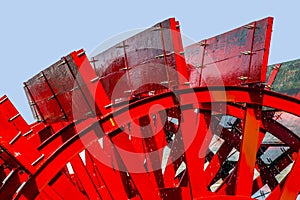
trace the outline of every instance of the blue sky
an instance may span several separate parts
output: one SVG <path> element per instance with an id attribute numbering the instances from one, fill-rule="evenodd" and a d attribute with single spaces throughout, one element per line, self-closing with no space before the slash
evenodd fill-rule
<path id="1" fill-rule="evenodd" d="M 180 21 L 182 33 L 196 40 L 205 39 L 245 24 L 249 22 L 269 16 L 274 16 L 273 33 L 269 64 L 300 58 L 300 4 L 296 1 L 260 1 L 256 0 L 248 1 L 160 1 L 156 0 L 146 1 L 76 1 L 56 1 L 19 1 L 13 0 L 2 2 L 0 6 L 0 49 L 1 67 L 0 80 L 0 95 L 7 94 L 27 121 L 33 121 L 23 88 L 23 82 L 27 80 L 62 57 L 72 51 L 83 48 L 89 53 L 102 42 L 114 35 L 129 30 L 151 26 L 158 22 L 170 17 L 175 17 Z"/>

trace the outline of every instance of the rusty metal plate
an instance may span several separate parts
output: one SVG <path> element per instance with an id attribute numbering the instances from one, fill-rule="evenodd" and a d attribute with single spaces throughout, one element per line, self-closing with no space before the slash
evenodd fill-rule
<path id="1" fill-rule="evenodd" d="M 173 17 L 157 24 L 152 27 L 141 32 L 119 43 L 107 50 L 97 55 L 92 58 L 96 73 L 99 77 L 110 99 L 126 98 L 130 95 L 134 95 L 134 96 L 152 91 L 159 90 L 166 87 L 171 87 L 178 84 L 177 70 L 187 76 L 184 72 L 186 70 L 184 58 L 180 54 L 183 50 L 179 26 L 178 22 Z"/>
<path id="2" fill-rule="evenodd" d="M 190 71 L 190 82 L 192 86 L 202 86 L 225 85 L 237 85 L 261 82 L 265 82 L 266 76 L 266 71 L 272 28 L 273 18 L 269 17 L 258 21 L 256 21 L 236 29 L 189 46 L 185 48 L 185 56 L 189 71 Z"/>
<path id="3" fill-rule="evenodd" d="M 277 64 L 268 66 L 268 71 L 267 73 L 268 81 L 272 78 L 273 78 L 272 83 L 270 83 L 271 90 L 284 94 L 295 97 L 300 98 L 300 59 L 295 60 Z"/>

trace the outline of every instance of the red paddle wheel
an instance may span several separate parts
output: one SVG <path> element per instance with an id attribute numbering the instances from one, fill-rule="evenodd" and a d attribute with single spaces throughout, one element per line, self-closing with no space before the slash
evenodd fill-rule
<path id="1" fill-rule="evenodd" d="M 299 60 L 268 66 L 268 58 L 273 19 L 269 17 L 183 48 L 179 23 L 172 18 L 159 23 L 127 39 L 96 55 L 89 60 L 83 50 L 74 51 L 23 84 L 36 122 L 28 125 L 6 96 L 0 98 L 0 180 L 0 199 L 7 199 L 192 199 L 296 199 L 300 190 L 300 161 L 299 156 L 300 136 L 300 64 Z"/>

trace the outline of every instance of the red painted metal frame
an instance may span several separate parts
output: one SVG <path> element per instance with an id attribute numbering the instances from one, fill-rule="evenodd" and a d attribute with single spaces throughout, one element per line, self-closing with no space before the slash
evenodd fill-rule
<path id="1" fill-rule="evenodd" d="M 48 180 L 49 182 L 56 172 L 58 174 L 59 169 L 56 171 L 52 169 L 50 165 L 54 165 L 63 167 L 66 163 L 68 159 L 66 159 L 68 154 L 71 156 L 73 156 L 75 152 L 80 153 L 84 148 L 84 147 L 78 135 L 74 135 L 72 140 L 68 140 L 65 144 L 62 144 L 66 149 L 61 152 L 61 151 L 56 150 L 56 156 L 48 159 L 47 167 L 43 167 L 43 171 L 36 173 L 37 177 L 35 177 L 35 181 L 37 181 L 37 186 L 42 188 L 45 186 L 40 185 L 39 180 L 44 179 L 47 175 L 49 178 Z M 249 104 L 255 105 L 256 103 L 251 101 L 251 99 L 246 100 L 245 96 L 250 95 L 252 91 L 252 88 L 236 87 L 226 87 L 227 96 L 234 96 L 228 93 L 237 93 L 236 97 L 234 100 L 236 102 L 246 102 Z M 281 98 L 281 95 L 268 91 L 263 91 L 263 98 L 271 98 L 275 101 L 271 101 L 274 108 L 278 108 L 284 103 L 291 102 L 291 100 L 285 100 Z M 199 102 L 207 102 L 207 100 L 201 97 L 209 96 L 209 91 L 199 87 L 199 91 L 196 90 L 196 95 L 200 97 L 198 98 Z M 88 129 L 82 133 L 78 133 L 84 137 L 88 137 L 91 142 L 100 136 L 95 135 L 91 137 L 86 135 L 92 133 Z M 182 95 L 189 95 L 192 90 L 187 89 L 178 91 Z M 164 95 L 159 95 L 151 98 L 157 99 L 159 96 L 162 103 L 164 99 L 167 100 L 168 96 Z M 145 114 L 139 112 L 135 112 L 136 117 L 139 118 Z M 142 105 L 137 102 L 131 105 L 133 109 L 135 104 L 140 107 L 145 107 L 145 105 Z M 109 119 L 109 115 L 101 120 L 101 124 L 105 124 L 106 119 Z M 295 103 L 293 104 L 299 106 L 299 100 L 293 99 Z M 155 104 L 155 101 L 149 101 L 148 104 Z M 26 184 L 24 190 L 25 193 L 20 193 L 26 196 Z M 108 132 L 115 131 L 119 131 L 114 129 L 109 130 L 111 131 L 107 130 Z M 194 165 L 194 161 L 188 166 L 192 167 Z M 298 116 L 300 115 L 297 111 L 293 113 Z M 182 125 L 184 127 L 189 127 L 190 125 L 184 126 L 184 122 Z M 64 157 L 64 159 L 60 160 L 59 157 Z M 225 99 L 220 99 L 222 103 Z M 217 86 L 214 91 L 217 92 Z M 136 109 L 141 111 L 145 109 Z M 147 108 L 144 113 L 147 114 Z M 268 105 L 268 101 L 264 105 Z M 122 116 L 122 112 L 118 115 Z M 175 105 L 169 105 L 170 107 Z M 195 145 L 196 148 L 199 145 Z M 149 196 L 149 190 L 147 194 Z M 75 146 L 77 150 L 75 151 Z M 145 177 L 141 179 L 144 180 Z M 172 95 L 171 93 L 168 95 Z M 75 142 L 75 138 L 77 138 L 76 140 Z M 62 162 L 62 164 L 58 163 Z M 214 101 L 218 102 L 217 100 Z M 139 179 L 135 180 L 138 181 Z M 186 102 L 188 104 L 190 103 Z M 117 117 L 119 116 L 114 116 Z M 123 122 L 126 123 L 128 122 Z M 111 134 L 114 135 L 116 134 Z"/>
<path id="2" fill-rule="evenodd" d="M 29 126 L 15 108 L 8 98 L 5 96 L 0 99 L 1 104 L 0 105 L 0 120 L 1 142 L 1 146 L 8 154 L 14 158 L 16 163 L 21 166 L 25 168 L 28 172 L 32 173 L 36 173 L 36 165 L 40 165 L 40 162 L 44 159 L 44 155 L 39 152 L 27 141 L 25 137 L 31 130 Z M 29 153 L 28 149 L 32 149 Z"/>
<path id="3" fill-rule="evenodd" d="M 185 92 L 189 90 L 184 90 L 179 92 L 183 94 L 183 95 L 188 94 Z M 245 94 L 245 88 L 236 88 L 234 89 L 238 89 L 244 92 Z M 233 100 L 238 102 L 242 100 L 240 100 L 237 98 L 235 99 Z M 237 97 L 241 97 L 246 95 L 237 95 Z M 205 96 L 207 96 L 203 94 L 199 96 L 203 97 Z M 230 88 L 226 88 L 226 91 L 229 91 Z M 251 89 L 248 89 L 250 92 L 248 93 L 252 93 L 251 92 Z M 155 103 L 155 101 L 150 101 L 153 103 Z M 200 88 L 198 89 L 202 89 L 200 91 L 204 89 Z M 221 99 L 221 101 L 223 100 L 224 102 L 224 99 Z M 233 95 L 229 95 L 227 96 L 231 96 Z M 250 103 L 250 99 L 249 97 L 249 101 Z M 206 101 L 204 98 L 204 102 Z M 139 105 L 141 104 L 136 103 Z M 172 95 L 171 92 L 170 95 Z M 275 97 L 274 101 L 276 99 Z M 201 91 L 204 92 L 206 91 Z M 218 89 L 217 87 L 216 89 Z M 208 92 L 207 90 L 206 92 Z M 267 91 L 266 93 L 268 93 Z M 276 109 L 276 106 L 275 107 Z"/>
<path id="4" fill-rule="evenodd" d="M 25 83 L 25 90 L 38 123 L 28 125 L 13 106 L 6 96 L 0 98 L 0 126 L 2 134 L 0 140 L 0 180 L 2 184 L 0 190 L 0 197 L 6 199 L 176 199 L 249 199 L 266 184 L 271 189 L 268 199 L 283 199 L 296 198 L 299 192 L 298 176 L 299 170 L 299 136 L 277 119 L 274 111 L 282 111 L 300 118 L 300 99 L 273 92 L 264 87 L 268 54 L 272 28 L 272 18 L 267 18 L 250 24 L 185 48 L 184 59 L 179 26 L 178 22 L 172 17 L 122 42 L 92 58 L 91 65 L 83 50 L 73 52 Z M 263 157 L 269 148 L 278 148 L 289 147 L 282 150 L 282 154 L 267 163 Z M 268 133 L 276 137 L 282 142 L 275 144 L 262 142 Z M 236 117 L 234 124 L 222 125 L 221 121 L 224 116 Z M 212 151 L 211 146 L 214 136 L 223 141 L 217 150 Z M 276 177 L 292 164 L 292 171 L 280 181 Z M 276 81 L 276 71 L 268 79 L 268 85 Z M 233 151 L 239 153 L 237 160 L 230 160 Z M 163 159 L 167 145 L 170 152 L 169 158 Z M 183 87 L 188 79 L 192 88 Z M 162 170 L 162 164 L 166 159 L 167 165 Z M 258 176 L 254 179 L 254 170 L 258 171 Z"/>

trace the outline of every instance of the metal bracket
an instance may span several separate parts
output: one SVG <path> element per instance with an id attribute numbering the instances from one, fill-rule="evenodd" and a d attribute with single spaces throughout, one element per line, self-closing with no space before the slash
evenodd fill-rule
<path id="1" fill-rule="evenodd" d="M 272 67 L 274 70 L 279 70 L 281 66 L 281 64 L 278 64 Z"/>
<path id="2" fill-rule="evenodd" d="M 204 47 L 208 45 L 206 40 L 199 42 L 200 47 L 201 46 L 205 46 Z"/>
<path id="3" fill-rule="evenodd" d="M 243 81 L 248 80 L 248 77 L 244 76 L 240 76 L 239 78 L 238 76 L 238 79 Z"/>
<path id="4" fill-rule="evenodd" d="M 9 145 L 11 145 L 16 142 L 18 138 L 22 136 L 21 131 L 9 142 Z"/>
<path id="5" fill-rule="evenodd" d="M 152 31 L 160 31 L 161 29 L 161 27 L 153 27 Z"/>
<path id="6" fill-rule="evenodd" d="M 241 54 L 246 55 L 251 55 L 255 53 L 251 51 L 250 51 L 242 51 Z"/>
<path id="7" fill-rule="evenodd" d="M 100 78 L 98 76 L 93 79 L 89 81 L 92 83 L 93 83 L 99 80 Z"/>
<path id="8" fill-rule="evenodd" d="M 125 68 L 120 68 L 119 71 L 128 70 L 132 69 L 131 68 L 123 67 Z"/>
<path id="9" fill-rule="evenodd" d="M 64 60 L 60 62 L 57 66 L 58 67 L 65 64 L 67 62 Z"/>
<path id="10" fill-rule="evenodd" d="M 124 91 L 125 95 L 127 93 L 131 93 L 135 90 L 128 90 Z"/>
<path id="11" fill-rule="evenodd" d="M 44 158 L 44 154 L 43 154 L 33 162 L 32 161 L 31 165 L 34 166 L 38 163 Z"/>
<path id="12" fill-rule="evenodd" d="M 48 98 L 48 101 L 53 99 L 57 96 L 55 94 L 53 95 L 52 96 Z"/>
<path id="13" fill-rule="evenodd" d="M 128 45 L 120 45 L 115 48 L 126 48 L 130 46 Z"/>
<path id="14" fill-rule="evenodd" d="M 23 134 L 24 138 L 25 137 L 33 132 L 32 128 L 31 130 Z"/>
<path id="15" fill-rule="evenodd" d="M 79 57 L 80 57 L 85 54 L 85 51 L 81 51 L 83 52 L 80 52 L 76 55 Z"/>
<path id="16" fill-rule="evenodd" d="M 0 104 L 4 103 L 7 99 L 8 101 L 8 97 L 6 97 L 0 101 Z"/>
<path id="17" fill-rule="evenodd" d="M 113 104 L 112 103 L 110 104 L 103 106 L 107 109 L 111 107 L 112 107 Z"/>
<path id="18" fill-rule="evenodd" d="M 202 69 L 206 67 L 206 66 L 198 64 L 194 65 L 192 65 L 196 68 L 202 68 Z"/>
<path id="19" fill-rule="evenodd" d="M 250 25 L 245 25 L 244 28 L 248 29 L 252 29 L 256 27 L 252 24 L 248 24 Z"/>
<path id="20" fill-rule="evenodd" d="M 13 121 L 14 120 L 21 115 L 20 114 L 19 112 L 18 114 L 17 114 L 11 118 L 10 117 L 9 122 Z"/>
<path id="21" fill-rule="evenodd" d="M 161 54 L 154 57 L 157 59 L 165 57 L 164 56 L 164 54 Z"/>

